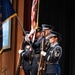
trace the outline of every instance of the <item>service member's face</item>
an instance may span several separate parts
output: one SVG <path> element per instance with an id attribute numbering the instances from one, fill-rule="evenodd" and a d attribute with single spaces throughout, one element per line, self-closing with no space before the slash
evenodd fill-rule
<path id="1" fill-rule="evenodd" d="M 41 32 L 37 32 L 36 34 L 36 38 L 42 37 L 41 36 Z"/>
<path id="2" fill-rule="evenodd" d="M 50 31 L 52 30 L 48 29 L 46 31 L 46 36 L 50 35 Z"/>
<path id="3" fill-rule="evenodd" d="M 52 30 L 49 29 L 45 29 L 47 30 L 43 30 L 45 31 L 45 35 L 47 36 L 50 35 L 50 31 Z M 43 37 L 44 33 L 44 32 L 42 32 L 41 34 Z"/>
<path id="4" fill-rule="evenodd" d="M 51 37 L 50 39 L 50 43 L 54 43 L 57 42 L 57 38 L 55 37 Z"/>

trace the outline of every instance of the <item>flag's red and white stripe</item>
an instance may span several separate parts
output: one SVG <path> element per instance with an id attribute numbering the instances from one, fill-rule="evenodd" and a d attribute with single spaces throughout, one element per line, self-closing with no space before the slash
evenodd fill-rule
<path id="1" fill-rule="evenodd" d="M 33 0 L 32 4 L 31 13 L 31 29 L 35 28 L 36 27 L 35 24 L 36 26 L 35 20 L 37 19 L 36 16 L 37 12 L 36 14 L 37 8 L 37 4 L 38 0 Z"/>

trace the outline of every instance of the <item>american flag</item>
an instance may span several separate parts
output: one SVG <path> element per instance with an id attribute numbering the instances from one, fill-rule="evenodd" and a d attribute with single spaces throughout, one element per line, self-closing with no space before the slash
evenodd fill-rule
<path id="1" fill-rule="evenodd" d="M 33 0 L 32 4 L 31 13 L 31 29 L 37 28 L 38 26 L 37 21 L 37 19 L 38 15 L 37 17 L 38 12 L 37 14 L 38 8 L 38 0 Z"/>

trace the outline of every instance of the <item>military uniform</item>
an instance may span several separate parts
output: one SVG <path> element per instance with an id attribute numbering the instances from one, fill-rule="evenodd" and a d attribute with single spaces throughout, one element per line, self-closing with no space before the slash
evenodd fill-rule
<path id="1" fill-rule="evenodd" d="M 33 49 L 34 47 L 34 55 L 32 61 L 32 66 L 31 75 L 37 75 L 38 68 L 38 64 L 40 57 L 40 48 L 39 47 L 41 46 L 37 45 L 34 45 Z"/>
<path id="2" fill-rule="evenodd" d="M 36 40 L 35 41 L 32 46 L 33 46 L 35 56 L 34 54 L 34 56 L 32 62 L 32 66 L 31 75 L 37 75 L 38 69 L 38 65 L 40 58 L 40 54 L 42 46 L 42 44 L 43 36 L 40 37 Z M 43 27 L 44 29 L 41 30 L 44 30 L 46 29 L 45 28 L 48 28 L 45 30 L 47 30 L 52 28 L 54 28 L 50 25 L 43 24 L 42 27 L 43 25 L 42 29 Z M 50 44 L 49 44 L 47 40 L 46 41 L 46 47 L 47 45 L 46 50 L 48 49 Z M 40 31 L 40 30 L 36 30 L 39 31 Z M 45 27 L 45 25 L 46 25 L 46 26 Z"/>
<path id="3" fill-rule="evenodd" d="M 31 48 L 30 45 L 30 41 L 29 38 L 26 37 L 27 35 L 28 33 L 29 35 L 29 31 L 25 31 L 26 35 L 25 37 L 29 40 L 28 42 L 26 39 L 23 41 L 23 50 L 18 50 L 22 52 L 19 53 L 22 58 L 22 61 L 21 66 L 23 67 L 24 73 L 26 75 L 30 75 L 31 65 L 30 60 L 31 62 L 30 57 L 31 50 L 30 52 Z"/>
<path id="4" fill-rule="evenodd" d="M 50 33 L 54 28 L 52 25 L 46 24 L 42 24 L 42 30 L 45 31 L 45 52 L 47 52 L 47 51 L 50 47 L 50 41 L 49 43 Z M 44 67 L 43 74 L 44 75 L 46 75 L 46 72 Z M 46 66 L 46 61 L 44 61 L 44 62 Z M 47 34 L 47 32 L 48 32 L 48 33 Z"/>
<path id="5" fill-rule="evenodd" d="M 56 44 L 54 47 L 50 47 L 48 51 L 47 50 L 47 55 L 45 57 L 47 61 L 46 64 L 46 74 L 52 75 L 50 74 L 54 75 L 52 74 L 56 75 L 60 75 L 60 68 L 59 61 L 62 54 L 62 48 L 58 45 L 60 44 Z"/>
<path id="6" fill-rule="evenodd" d="M 26 41 L 25 49 L 24 47 L 23 53 L 22 51 L 20 55 L 22 56 L 22 65 L 25 75 L 30 75 L 31 66 L 30 59 L 30 46 Z"/>
<path id="7" fill-rule="evenodd" d="M 61 73 L 60 68 L 59 61 L 61 57 L 62 53 L 62 50 L 61 45 L 60 47 L 58 41 L 55 41 L 55 44 L 54 42 L 49 42 L 51 43 L 50 47 L 47 51 L 47 52 L 41 54 L 44 54 L 46 63 L 46 67 L 45 72 L 46 70 L 46 75 L 60 75 L 60 71 Z M 50 39 L 53 41 L 55 39 L 51 39 L 52 37 L 57 38 L 59 37 L 59 34 L 58 33 L 53 31 L 54 32 L 50 34 Z"/>
<path id="8" fill-rule="evenodd" d="M 39 37 L 37 40 L 36 38 L 33 44 L 32 43 L 33 51 L 32 64 L 31 75 L 37 75 L 38 69 L 38 63 L 40 59 L 40 53 L 41 51 L 40 46 L 42 38 L 43 37 Z M 42 30 L 40 29 L 39 31 L 39 27 L 37 31 L 38 32 Z"/>

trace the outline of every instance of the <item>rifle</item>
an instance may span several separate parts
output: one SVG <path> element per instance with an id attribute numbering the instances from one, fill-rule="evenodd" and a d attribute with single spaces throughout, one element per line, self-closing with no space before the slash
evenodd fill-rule
<path id="1" fill-rule="evenodd" d="M 40 53 L 40 60 L 39 64 L 38 71 L 37 75 L 43 75 L 43 70 L 45 66 L 44 59 L 44 55 L 43 57 Z M 44 34 L 42 42 L 42 50 L 45 51 L 45 32 L 44 30 Z"/>
<path id="2" fill-rule="evenodd" d="M 19 55 L 17 65 L 16 70 L 16 74 L 14 75 L 20 75 L 20 67 L 22 63 L 22 56 Z M 25 49 L 24 48 L 24 36 L 20 47 L 21 50 Z"/>

